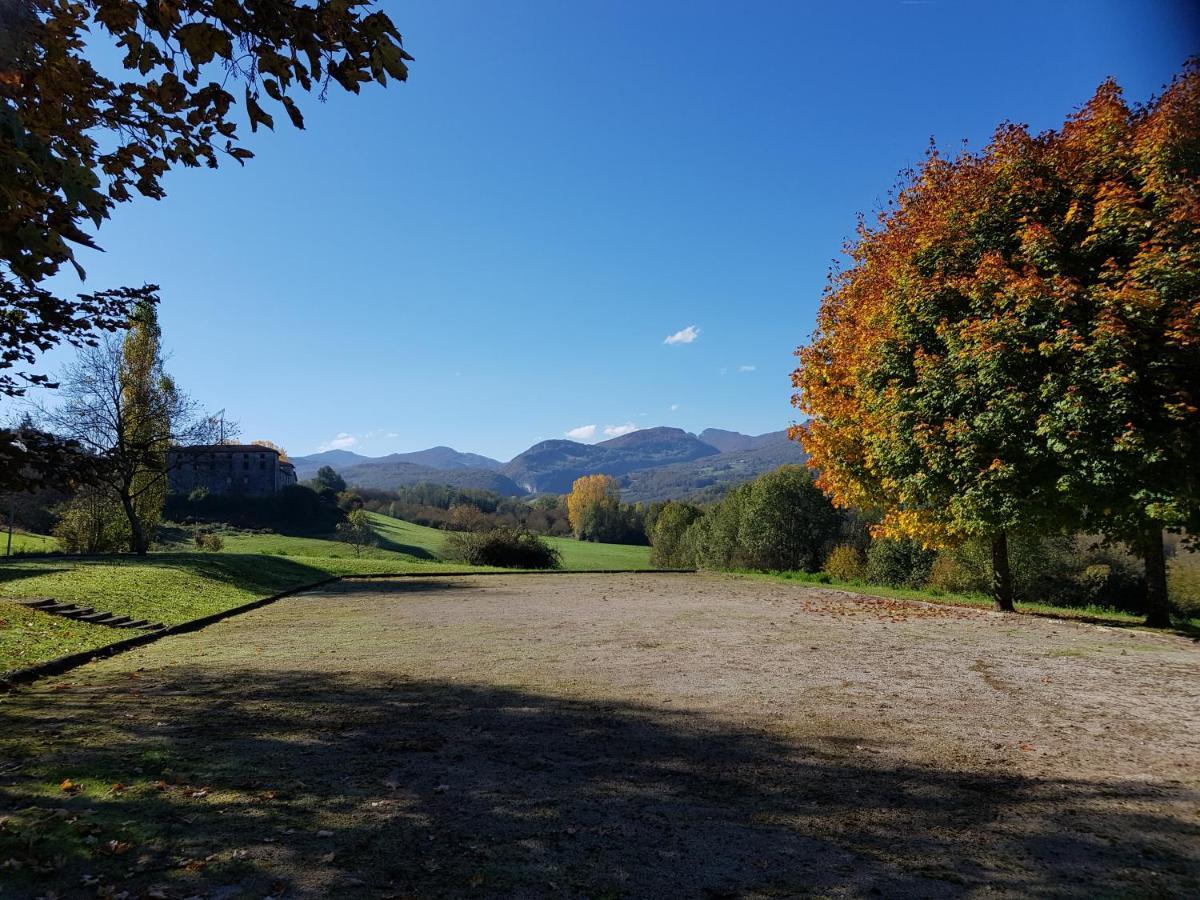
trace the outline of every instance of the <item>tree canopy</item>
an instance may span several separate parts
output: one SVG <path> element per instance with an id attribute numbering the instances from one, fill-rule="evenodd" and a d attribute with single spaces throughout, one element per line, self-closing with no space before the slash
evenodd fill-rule
<path id="1" fill-rule="evenodd" d="M 811 344 L 800 348 L 794 402 L 812 418 L 796 430 L 824 487 L 840 505 L 882 510 L 879 533 L 937 544 L 978 536 L 995 539 L 999 566 L 1006 532 L 1090 527 L 1121 538 L 1161 543 L 1162 528 L 1195 527 L 1200 508 L 1195 461 L 1200 440 L 1200 67 L 1194 61 L 1161 97 L 1142 107 L 1127 106 L 1114 82 L 1107 82 L 1061 129 L 1034 136 L 1021 126 L 1003 125 L 985 150 L 948 159 L 933 150 L 871 227 L 863 223 L 846 269 L 833 273 Z"/>
<path id="2" fill-rule="evenodd" d="M 49 384 L 47 377 L 14 368 L 33 364 L 38 354 L 62 342 L 93 343 L 96 330 L 119 331 L 138 302 L 153 296 L 153 288 L 116 288 L 72 297 L 58 296 L 43 283 L 68 263 L 83 277 L 74 248 L 96 246 L 92 235 L 117 205 L 138 194 L 156 199 L 164 196 L 163 176 L 175 166 L 216 168 L 223 157 L 242 163 L 254 154 L 242 144 L 241 125 L 274 127 L 274 113 L 282 111 L 297 129 L 304 125 L 296 94 L 315 91 L 323 100 L 332 85 L 357 94 L 364 83 L 406 79 L 408 59 L 398 31 L 385 12 L 367 10 L 369 0 L 258 0 L 162 0 L 153 4 L 126 0 L 6 0 L 0 16 L 0 396 L 18 396 L 30 384 Z M 106 39 L 122 54 L 120 75 L 103 74 L 89 57 L 89 46 Z"/>

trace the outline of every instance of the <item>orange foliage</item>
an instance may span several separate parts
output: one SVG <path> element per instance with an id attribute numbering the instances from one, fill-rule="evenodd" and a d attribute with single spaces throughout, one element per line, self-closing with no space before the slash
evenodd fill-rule
<path id="1" fill-rule="evenodd" d="M 1182 524 L 1196 520 L 1200 500 L 1187 468 L 1200 454 L 1200 165 L 1200 68 L 1193 62 L 1156 102 L 1131 110 L 1111 80 L 1059 130 L 1035 136 L 1018 126 L 1003 125 L 983 152 L 946 159 L 933 150 L 873 226 L 862 223 L 846 269 L 832 274 L 811 342 L 797 351 L 794 404 L 811 417 L 791 435 L 803 443 L 822 486 L 839 505 L 880 509 L 882 533 L 940 543 L 970 535 L 1064 523 L 1083 509 L 1124 509 L 1131 521 Z"/>

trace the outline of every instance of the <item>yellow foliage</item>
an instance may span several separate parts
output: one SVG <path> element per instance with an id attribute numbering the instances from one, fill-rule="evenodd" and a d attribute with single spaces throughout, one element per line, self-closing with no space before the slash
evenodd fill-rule
<path id="1" fill-rule="evenodd" d="M 619 485 L 615 478 L 609 475 L 597 474 L 584 476 L 575 480 L 567 500 L 568 517 L 571 528 L 577 532 L 585 510 L 594 505 L 617 505 L 619 501 Z"/>

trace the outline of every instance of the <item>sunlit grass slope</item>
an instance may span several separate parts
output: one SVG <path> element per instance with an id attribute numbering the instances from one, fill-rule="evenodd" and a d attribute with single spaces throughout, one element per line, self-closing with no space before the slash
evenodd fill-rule
<path id="1" fill-rule="evenodd" d="M 472 567 L 440 559 L 446 532 L 370 513 L 379 544 L 357 557 L 352 548 L 332 538 L 243 533 L 222 534 L 223 550 L 212 554 L 180 547 L 144 557 L 118 556 L 79 558 L 65 556 L 35 559 L 0 559 L 0 672 L 79 651 L 97 648 L 129 636 L 130 632 L 75 622 L 21 607 L 14 600 L 48 597 L 122 615 L 171 625 L 232 608 L 257 599 L 333 576 L 463 571 Z M 649 548 L 583 543 L 567 539 L 550 539 L 561 553 L 566 570 L 649 568 Z"/>

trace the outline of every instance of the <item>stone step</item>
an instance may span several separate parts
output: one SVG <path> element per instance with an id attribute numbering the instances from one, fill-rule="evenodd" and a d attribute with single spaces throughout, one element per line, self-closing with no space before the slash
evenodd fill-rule
<path id="1" fill-rule="evenodd" d="M 75 604 L 69 603 L 55 603 L 55 604 L 39 607 L 44 612 L 59 615 L 65 615 L 80 609 Z"/>
<path id="2" fill-rule="evenodd" d="M 57 604 L 56 600 L 49 598 L 35 598 L 17 601 L 27 607 L 40 609 Z"/>
<path id="3" fill-rule="evenodd" d="M 79 621 L 82 621 L 95 624 L 104 619 L 111 618 L 113 614 L 106 612 L 93 612 L 93 613 L 82 615 L 77 617 Z"/>
<path id="4" fill-rule="evenodd" d="M 92 624 L 125 629 L 138 629 L 150 631 L 162 630 L 168 626 L 162 623 L 150 623 L 149 620 L 139 619 L 104 611 L 98 611 L 93 607 L 81 607 L 71 603 L 63 603 L 50 598 L 31 598 L 17 601 L 28 608 Z"/>
<path id="5" fill-rule="evenodd" d="M 106 618 L 95 620 L 95 624 L 105 625 L 114 627 L 123 626 L 132 621 L 130 617 L 126 616 L 120 616 L 109 614 Z"/>

